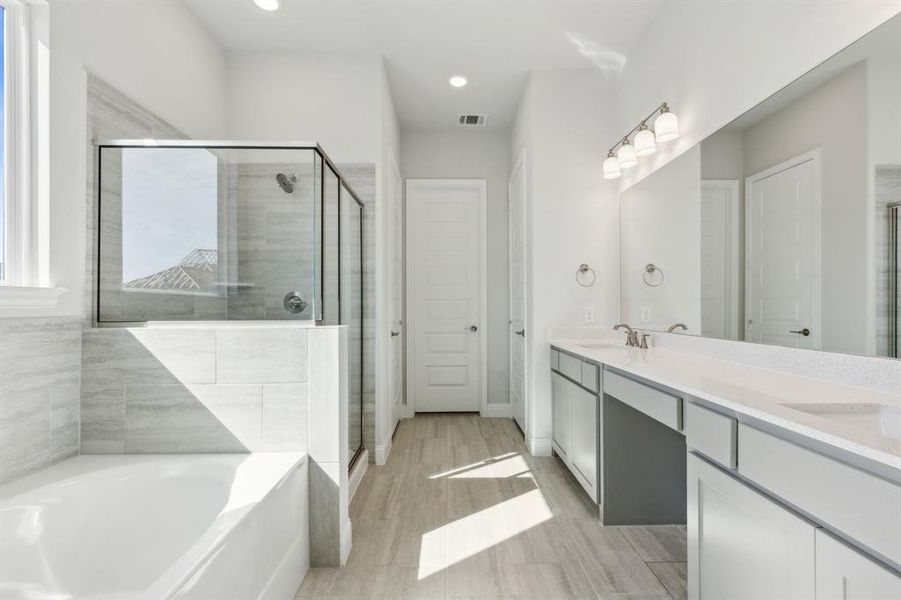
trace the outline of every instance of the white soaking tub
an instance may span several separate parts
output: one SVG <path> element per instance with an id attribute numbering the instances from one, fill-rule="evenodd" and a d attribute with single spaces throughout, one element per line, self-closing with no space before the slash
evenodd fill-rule
<path id="1" fill-rule="evenodd" d="M 297 453 L 256 454 L 152 455 L 79 456 L 0 488 L 0 597 L 4 600 L 67 600 L 71 599 L 122 600 L 287 600 L 292 598 L 309 567 L 308 465 L 306 455 Z"/>

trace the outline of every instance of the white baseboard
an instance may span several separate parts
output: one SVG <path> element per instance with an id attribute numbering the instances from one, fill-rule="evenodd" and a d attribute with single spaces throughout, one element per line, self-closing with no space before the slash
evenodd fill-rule
<path id="1" fill-rule="evenodd" d="M 551 456 L 552 444 L 551 439 L 541 438 L 529 438 L 527 444 L 529 451 L 532 456 L 548 457 Z"/>
<path id="2" fill-rule="evenodd" d="M 485 410 L 480 411 L 481 417 L 501 418 L 505 417 L 510 419 L 512 416 L 512 408 L 510 404 L 487 404 Z"/>
<path id="3" fill-rule="evenodd" d="M 349 490 L 349 502 L 352 500 L 368 467 L 368 450 L 363 450 L 348 478 Z"/>
<path id="4" fill-rule="evenodd" d="M 375 463 L 378 465 L 383 465 L 386 463 L 392 447 L 393 435 L 391 431 L 382 444 L 377 444 L 375 450 Z"/>
<path id="5" fill-rule="evenodd" d="M 340 541 L 340 566 L 345 566 L 352 548 L 352 523 L 349 519 L 347 522 L 347 526 L 342 533 Z"/>

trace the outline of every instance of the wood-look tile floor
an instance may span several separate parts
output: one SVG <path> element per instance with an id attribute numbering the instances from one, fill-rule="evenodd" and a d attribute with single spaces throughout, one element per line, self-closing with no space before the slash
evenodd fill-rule
<path id="1" fill-rule="evenodd" d="M 533 458 L 525 448 L 521 434 L 510 419 L 483 419 L 476 415 L 419 415 L 400 423 L 387 464 L 380 467 L 371 464 L 351 504 L 353 547 L 346 567 L 339 569 L 325 568 L 311 569 L 296 598 L 349 599 L 525 599 L 678 600 L 686 597 L 686 547 L 684 526 L 603 527 L 582 489 L 556 458 Z"/>

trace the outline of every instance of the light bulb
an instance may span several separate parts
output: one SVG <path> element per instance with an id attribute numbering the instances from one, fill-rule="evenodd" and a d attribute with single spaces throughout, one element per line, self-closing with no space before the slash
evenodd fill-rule
<path id="1" fill-rule="evenodd" d="M 621 169 L 625 169 L 633 167 L 637 165 L 637 160 L 634 147 L 630 143 L 626 143 L 621 146 L 617 152 L 617 157 L 619 166 Z"/>
<path id="2" fill-rule="evenodd" d="M 654 132 L 649 129 L 645 128 L 637 132 L 634 139 L 635 154 L 640 157 L 652 154 L 656 151 L 656 144 Z"/>
<path id="3" fill-rule="evenodd" d="M 661 113 L 655 120 L 654 125 L 655 136 L 657 142 L 664 142 L 672 140 L 679 136 L 678 119 L 676 115 L 667 109 L 666 111 Z"/>
<path id="4" fill-rule="evenodd" d="M 603 164 L 603 171 L 604 179 L 615 179 L 619 177 L 621 173 L 619 162 L 615 155 L 611 151 Z"/>
<path id="5" fill-rule="evenodd" d="M 458 88 L 464 87 L 468 82 L 467 78 L 461 75 L 455 75 L 450 78 L 449 82 L 451 86 Z"/>

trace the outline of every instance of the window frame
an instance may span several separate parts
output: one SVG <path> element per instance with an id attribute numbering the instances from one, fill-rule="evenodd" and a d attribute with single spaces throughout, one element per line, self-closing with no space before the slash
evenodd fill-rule
<path id="1" fill-rule="evenodd" d="M 0 283 L 0 308 L 54 307 L 58 297 L 67 290 L 49 285 L 49 9 L 45 0 L 0 0 L 0 4 L 4 9 L 4 118 L 2 131 L 3 141 L 4 232 L 3 243 L 4 276 Z"/>

